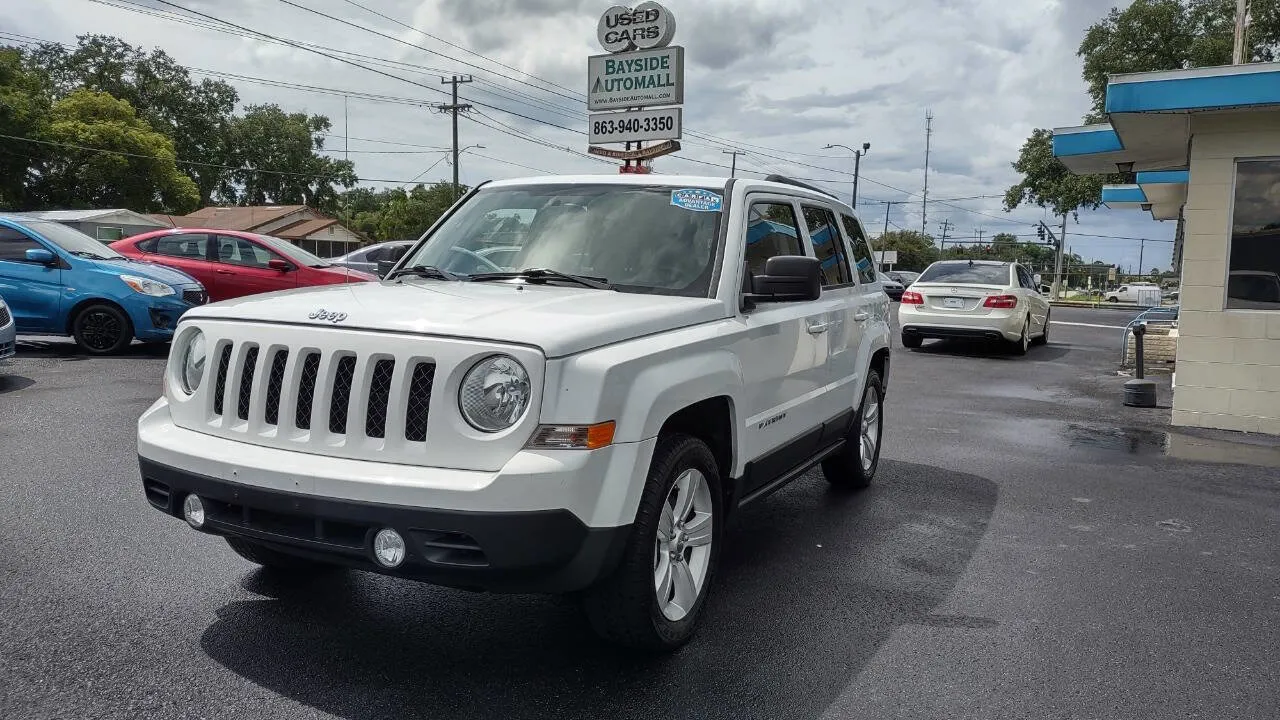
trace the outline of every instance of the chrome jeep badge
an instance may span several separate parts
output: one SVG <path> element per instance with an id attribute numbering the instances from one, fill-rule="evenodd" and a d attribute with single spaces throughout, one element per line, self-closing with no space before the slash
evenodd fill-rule
<path id="1" fill-rule="evenodd" d="M 311 313 L 308 318 L 314 320 L 328 321 L 335 324 L 343 321 L 348 317 L 346 313 L 340 312 L 331 312 L 322 308 Z"/>

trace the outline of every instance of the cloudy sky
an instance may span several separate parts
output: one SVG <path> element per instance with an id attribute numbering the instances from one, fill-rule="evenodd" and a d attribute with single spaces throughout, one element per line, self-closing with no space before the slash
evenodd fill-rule
<path id="1" fill-rule="evenodd" d="M 822 150 L 826 144 L 873 145 L 862 163 L 859 212 L 876 234 L 885 226 L 885 201 L 892 201 L 889 226 L 920 230 L 926 108 L 934 114 L 927 225 L 936 237 L 949 220 L 951 238 L 1012 232 L 1031 237 L 1044 212 L 1035 207 L 1004 214 L 999 196 L 1017 179 L 1009 165 L 1032 128 L 1078 124 L 1089 105 L 1074 52 L 1086 27 L 1104 15 L 1116 0 L 843 0 L 663 0 L 679 21 L 675 42 L 688 48 L 684 151 L 655 163 L 656 172 L 728 175 L 726 149 L 739 149 L 738 174 L 783 173 L 812 180 L 844 195 L 851 191 L 852 158 L 843 150 Z M 429 107 L 444 100 L 441 74 L 471 74 L 476 81 L 462 87 L 462 96 L 477 107 L 460 125 L 462 145 L 483 144 L 462 156 L 463 183 L 548 172 L 615 172 L 610 165 L 585 157 L 585 57 L 602 53 L 595 38 L 595 22 L 611 0 L 171 0 L 174 4 L 269 35 L 325 48 L 324 55 L 261 39 L 196 16 L 176 22 L 177 10 L 159 0 L 49 0 L 37 3 L 0 2 L 0 29 L 65 44 L 88 32 L 112 34 L 138 46 L 162 48 L 187 67 L 243 76 L 229 79 L 246 103 L 266 102 L 327 115 L 334 121 L 327 147 L 341 156 L 345 140 L 358 173 L 369 185 L 448 178 L 452 169 L 436 149 L 450 144 L 450 119 Z M 1175 224 L 1154 222 L 1144 213 L 1099 209 L 1068 225 L 1068 244 L 1080 255 L 1137 266 L 1139 242 L 1102 236 L 1170 240 Z M 1171 242 L 1148 242 L 1143 265 L 1169 267 Z M 367 69 L 331 59 L 336 49 Z"/>

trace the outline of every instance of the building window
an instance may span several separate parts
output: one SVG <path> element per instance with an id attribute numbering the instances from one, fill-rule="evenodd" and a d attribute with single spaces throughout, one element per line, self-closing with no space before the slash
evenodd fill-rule
<path id="1" fill-rule="evenodd" d="M 100 226 L 95 227 L 96 239 L 105 243 L 113 242 L 124 237 L 124 231 L 122 227 Z"/>
<path id="2" fill-rule="evenodd" d="M 1280 310 L 1280 159 L 1238 161 L 1236 169 L 1226 308 L 1233 309 Z"/>

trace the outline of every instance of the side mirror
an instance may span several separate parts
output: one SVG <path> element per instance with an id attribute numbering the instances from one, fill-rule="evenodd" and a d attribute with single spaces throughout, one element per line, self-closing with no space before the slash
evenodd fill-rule
<path id="1" fill-rule="evenodd" d="M 41 248 L 33 248 L 25 251 L 25 258 L 28 262 L 37 263 L 45 265 L 49 265 L 56 262 L 56 257 L 51 251 Z"/>
<path id="2" fill-rule="evenodd" d="M 294 266 L 288 262 L 277 258 L 269 260 L 268 265 L 269 268 L 280 272 L 288 272 L 294 269 Z"/>
<path id="3" fill-rule="evenodd" d="M 1038 287 L 1043 285 L 1042 279 L 1042 275 L 1040 273 L 1036 273 L 1033 278 L 1034 284 Z"/>
<path id="4" fill-rule="evenodd" d="M 822 283 L 820 262 L 815 258 L 803 256 L 775 256 L 765 261 L 765 274 L 754 276 L 751 280 L 751 292 L 746 295 L 747 299 L 757 302 L 788 302 L 817 300 L 821 294 Z"/>
<path id="5" fill-rule="evenodd" d="M 392 269 L 395 265 L 397 261 L 393 260 L 385 260 L 377 262 L 376 274 L 380 277 L 385 277 Z"/>

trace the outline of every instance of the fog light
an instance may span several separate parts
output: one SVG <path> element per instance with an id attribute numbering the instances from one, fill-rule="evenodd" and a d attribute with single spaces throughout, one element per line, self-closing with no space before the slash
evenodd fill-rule
<path id="1" fill-rule="evenodd" d="M 186 521 L 193 529 L 200 529 L 204 525 L 206 517 L 203 503 L 200 497 L 194 494 L 190 494 L 185 497 L 183 508 L 183 514 Z"/>
<path id="2" fill-rule="evenodd" d="M 374 555 L 377 562 L 381 565 L 388 568 L 394 568 L 402 563 L 406 554 L 406 547 L 403 539 L 399 533 L 392 529 L 387 528 L 379 531 L 374 538 Z"/>

